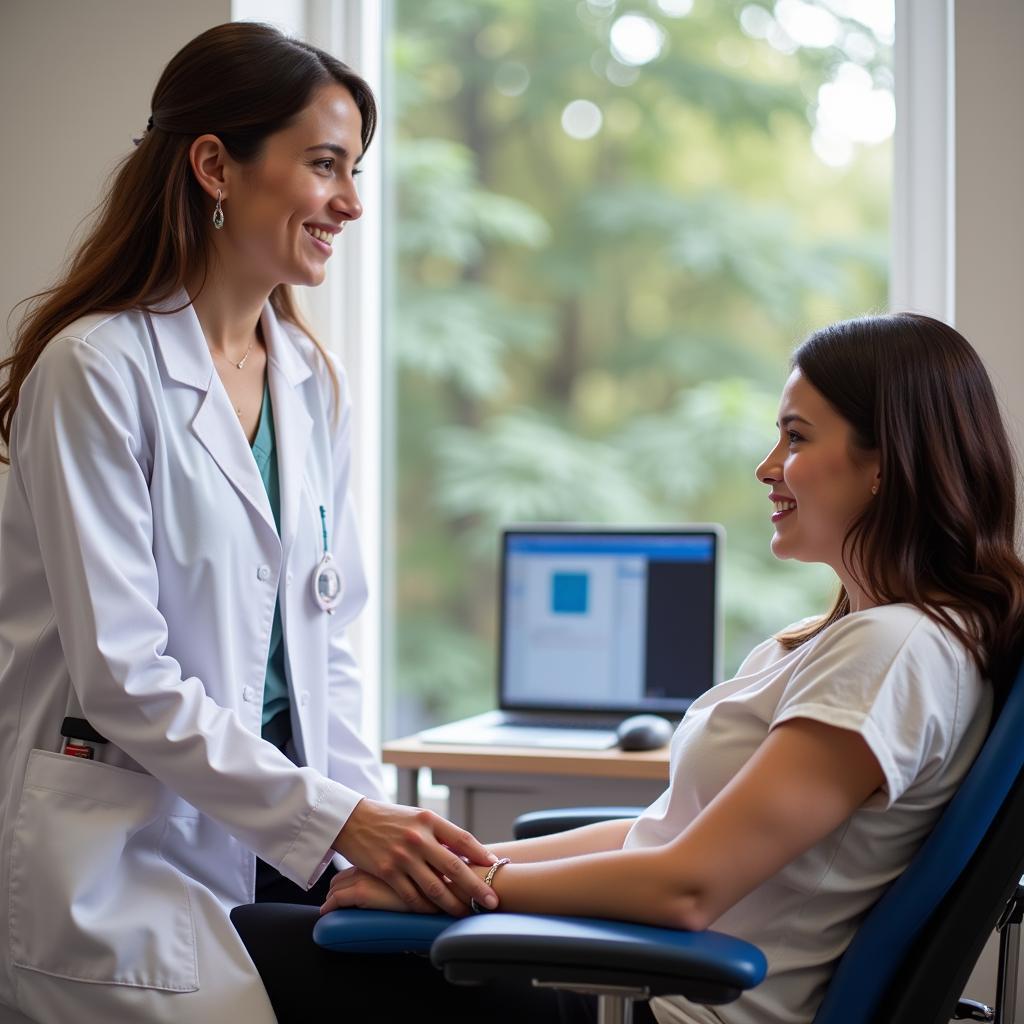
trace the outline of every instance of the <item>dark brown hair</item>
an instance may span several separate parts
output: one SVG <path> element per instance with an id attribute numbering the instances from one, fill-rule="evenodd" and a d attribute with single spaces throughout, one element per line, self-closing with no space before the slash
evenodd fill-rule
<path id="1" fill-rule="evenodd" d="M 377 120 L 374 96 L 363 79 L 340 61 L 321 50 L 262 24 L 240 22 L 217 26 L 197 36 L 173 57 L 156 84 L 151 103 L 151 126 L 118 167 L 95 222 L 56 285 L 26 300 L 32 304 L 15 338 L 12 354 L 0 363 L 0 413 L 1 463 L 8 463 L 11 424 L 22 384 L 47 344 L 76 319 L 89 313 L 151 308 L 182 289 L 187 275 L 199 268 L 204 283 L 208 266 L 207 233 L 210 229 L 211 201 L 192 175 L 188 154 L 192 141 L 201 134 L 214 133 L 238 163 L 257 159 L 268 136 L 286 128 L 311 100 L 316 89 L 335 82 L 348 89 L 362 117 L 361 137 L 364 151 L 373 138 Z M 278 285 L 269 298 L 275 314 L 307 331 L 288 285 Z M 337 397 L 338 383 L 330 363 L 324 358 Z"/>
<path id="2" fill-rule="evenodd" d="M 844 560 L 861 585 L 880 603 L 911 603 L 955 634 L 1002 696 L 1018 666 L 1024 634 L 1024 565 L 1015 551 L 1016 477 L 1012 450 L 988 374 L 974 349 L 955 329 L 931 317 L 907 312 L 847 320 L 815 332 L 794 352 L 793 365 L 852 427 L 854 459 L 860 453 L 877 453 L 880 464 L 879 492 L 853 523 L 844 541 Z M 806 628 L 778 636 L 787 649 L 795 648 L 850 612 L 849 597 L 843 588 L 830 614 Z"/>

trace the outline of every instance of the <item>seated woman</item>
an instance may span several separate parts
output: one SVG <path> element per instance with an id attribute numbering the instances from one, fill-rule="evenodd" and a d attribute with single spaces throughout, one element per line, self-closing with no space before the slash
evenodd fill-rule
<path id="1" fill-rule="evenodd" d="M 781 398 L 777 443 L 755 472 L 773 505 L 773 554 L 832 566 L 842 586 L 829 614 L 797 623 L 753 649 L 733 678 L 714 687 L 691 706 L 672 740 L 670 787 L 637 820 L 600 824 L 545 838 L 492 845 L 492 853 L 512 860 L 492 877 L 501 910 L 615 918 L 686 929 L 714 928 L 750 940 L 766 952 L 770 972 L 762 985 L 714 1011 L 679 998 L 655 999 L 650 1007 L 658 1022 L 752 1024 L 811 1022 L 831 974 L 865 913 L 907 865 L 969 768 L 1016 669 L 1024 625 L 1024 567 L 1014 550 L 1015 476 L 1011 450 L 989 379 L 975 351 L 956 330 L 929 317 L 904 313 L 845 321 L 818 331 L 798 348 Z M 406 956 L 347 958 L 315 951 L 309 939 L 315 909 L 241 907 L 235 918 L 283 1022 L 319 1008 L 361 1005 L 404 1019 L 428 1006 L 448 1019 L 557 1020 L 559 1011 L 547 994 L 450 987 L 424 960 Z M 379 879 L 355 868 L 337 874 L 321 913 L 343 907 L 434 910 L 426 898 L 411 908 Z M 287 978 L 275 962 L 286 928 L 294 928 L 304 967 Z"/>

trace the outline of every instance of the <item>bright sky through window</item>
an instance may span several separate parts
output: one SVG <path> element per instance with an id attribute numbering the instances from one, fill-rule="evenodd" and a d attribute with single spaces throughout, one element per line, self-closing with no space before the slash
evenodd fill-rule
<path id="1" fill-rule="evenodd" d="M 612 52 L 616 59 L 625 65 L 638 66 L 646 64 L 658 57 L 661 53 L 665 43 L 665 31 L 652 19 L 638 14 L 625 14 L 615 20 L 610 30 L 610 41 Z"/>
<path id="2" fill-rule="evenodd" d="M 677 18 L 684 17 L 692 11 L 693 5 L 693 0 L 657 0 L 657 8 L 664 14 L 670 17 Z"/>
<path id="3" fill-rule="evenodd" d="M 563 111 L 561 121 L 563 129 L 570 137 L 582 140 L 592 138 L 601 128 L 603 121 L 601 110 L 593 103 L 587 100 L 578 99 L 569 103 Z"/>
<path id="4" fill-rule="evenodd" d="M 874 146 L 892 135 L 895 124 L 895 105 L 892 91 L 887 88 L 876 88 L 868 71 L 856 64 L 848 62 L 838 68 L 835 79 L 819 88 L 812 145 L 817 155 L 827 164 L 838 166 L 846 165 L 852 157 L 855 142 Z"/>
<path id="5" fill-rule="evenodd" d="M 891 137 L 895 124 L 895 106 L 891 81 L 875 79 L 859 62 L 868 63 L 876 57 L 878 44 L 891 45 L 894 28 L 894 0 L 820 0 L 816 4 L 799 0 L 777 0 L 772 12 L 757 4 L 750 4 L 741 11 L 740 22 L 742 30 L 748 37 L 765 41 L 780 53 L 791 55 L 801 48 L 817 49 L 838 46 L 852 59 L 838 66 L 831 80 L 819 87 L 812 113 L 814 129 L 810 143 L 817 157 L 828 166 L 845 167 L 853 159 L 858 145 L 876 145 Z M 858 21 L 867 31 L 850 30 L 849 20 Z"/>
<path id="6" fill-rule="evenodd" d="M 821 85 L 811 112 L 813 119 L 812 148 L 823 164 L 839 168 L 850 164 L 858 145 L 877 145 L 891 136 L 895 126 L 895 104 L 890 81 L 875 81 L 861 65 L 875 59 L 879 45 L 892 43 L 894 13 L 893 0 L 777 0 L 772 11 L 758 4 L 750 4 L 741 11 L 740 22 L 743 32 L 752 39 L 764 40 L 777 51 L 790 56 L 800 48 L 817 49 L 840 46 L 852 60 L 838 66 L 832 80 Z M 603 64 L 604 75 L 614 84 L 626 89 L 637 80 L 639 69 L 662 56 L 666 41 L 665 29 L 654 18 L 631 12 L 613 18 L 608 37 L 612 58 Z M 578 99 L 565 106 L 560 123 L 567 136 L 582 140 L 593 138 L 603 126 L 603 112 L 590 100 Z M 519 95 L 528 85 L 529 75 L 520 64 L 499 74 L 498 87 L 507 96 Z M 656 0 L 654 5 L 661 15 L 678 19 L 691 13 L 694 0 Z M 746 54 L 736 46 L 720 48 L 719 56 L 725 64 L 738 67 L 746 64 Z M 602 15 L 614 14 L 615 0 L 587 0 L 588 9 Z M 850 30 L 850 19 L 864 25 L 865 31 Z"/>

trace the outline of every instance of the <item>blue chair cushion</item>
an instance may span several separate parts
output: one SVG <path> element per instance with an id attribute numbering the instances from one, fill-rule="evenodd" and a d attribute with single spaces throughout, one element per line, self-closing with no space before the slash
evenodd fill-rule
<path id="1" fill-rule="evenodd" d="M 514 838 L 518 840 L 550 835 L 595 823 L 640 817 L 645 808 L 634 806 L 589 806 L 585 807 L 551 809 L 524 813 L 515 820 L 513 830 Z"/>
<path id="2" fill-rule="evenodd" d="M 332 911 L 322 916 L 314 926 L 313 939 L 318 946 L 338 952 L 376 954 L 400 952 L 428 953 L 436 937 L 458 919 L 444 914 L 423 914 L 368 910 L 351 908 Z"/>
<path id="3" fill-rule="evenodd" d="M 533 978 L 544 981 L 635 985 L 646 987 L 651 994 L 679 994 L 708 1003 L 728 1002 L 763 980 L 768 965 L 760 949 L 742 940 L 711 931 L 691 932 L 602 919 L 497 913 L 462 919 L 446 930 L 432 946 L 431 959 L 452 982 L 473 983 L 494 979 Z"/>

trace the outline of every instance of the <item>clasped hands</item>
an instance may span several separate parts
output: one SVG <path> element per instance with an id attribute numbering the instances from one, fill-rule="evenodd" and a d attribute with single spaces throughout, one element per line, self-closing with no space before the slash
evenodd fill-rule
<path id="1" fill-rule="evenodd" d="M 483 875 L 497 858 L 467 832 L 428 810 L 364 799 L 355 808 L 332 846 L 354 866 L 337 873 L 331 881 L 328 898 L 319 910 L 321 914 L 344 907 L 426 913 L 444 912 L 454 916 L 466 916 L 471 898 L 493 910 L 498 900 L 492 889 L 483 883 Z"/>

